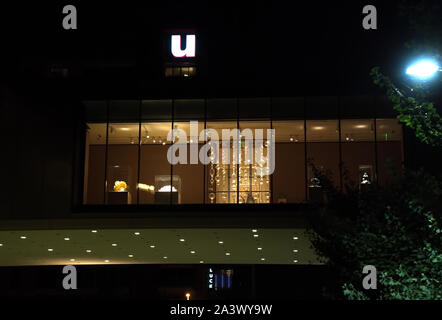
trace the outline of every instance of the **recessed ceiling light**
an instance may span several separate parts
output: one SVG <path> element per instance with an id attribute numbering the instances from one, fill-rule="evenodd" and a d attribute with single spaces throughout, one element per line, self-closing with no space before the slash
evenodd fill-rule
<path id="1" fill-rule="evenodd" d="M 133 254 L 129 254 L 128 257 L 132 258 L 133 256 Z"/>
<path id="2" fill-rule="evenodd" d="M 169 257 L 165 256 L 164 255 L 163 259 L 167 259 Z"/>
<path id="3" fill-rule="evenodd" d="M 178 240 L 181 242 L 184 242 L 186 240 L 182 238 Z"/>
<path id="4" fill-rule="evenodd" d="M 118 245 L 116 243 L 112 243 L 112 246 L 115 247 Z"/>
<path id="5" fill-rule="evenodd" d="M 87 253 L 91 253 L 93 251 L 89 249 L 86 250 Z"/>
<path id="6" fill-rule="evenodd" d="M 74 262 L 76 260 L 74 259 L 70 259 L 71 262 Z"/>
<path id="7" fill-rule="evenodd" d="M 69 241 L 71 239 L 69 237 L 65 237 L 64 239 L 65 241 Z"/>
<path id="8" fill-rule="evenodd" d="M 134 232 L 134 235 L 140 235 L 140 232 Z"/>
<path id="9" fill-rule="evenodd" d="M 261 261 L 265 261 L 265 258 L 261 258 Z"/>
<path id="10" fill-rule="evenodd" d="M 97 230 L 91 230 L 92 233 L 97 233 Z"/>
<path id="11" fill-rule="evenodd" d="M 205 262 L 201 260 L 200 263 L 204 263 Z"/>
<path id="12" fill-rule="evenodd" d="M 107 263 L 110 262 L 110 260 L 106 260 L 108 259 L 105 260 L 103 261 Z"/>
<path id="13" fill-rule="evenodd" d="M 3 246 L 2 242 L 1 244 L 0 242 L 0 247 Z"/>
<path id="14" fill-rule="evenodd" d="M 226 252 L 225 255 L 229 256 L 231 254 L 228 252 Z"/>
<path id="15" fill-rule="evenodd" d="M 257 232 L 257 229 L 252 229 L 252 232 L 255 232 L 253 233 Z"/>
<path id="16" fill-rule="evenodd" d="M 223 244 L 223 241 L 218 241 L 219 244 Z"/>
<path id="17" fill-rule="evenodd" d="M 155 248 L 155 245 L 150 245 L 150 248 Z"/>
<path id="18" fill-rule="evenodd" d="M 256 238 L 260 236 L 257 234 L 252 235 Z"/>
<path id="19" fill-rule="evenodd" d="M 195 254 L 195 251 L 193 250 L 190 251 L 191 254 Z"/>
<path id="20" fill-rule="evenodd" d="M 297 263 L 299 261 L 297 260 L 293 260 L 294 263 Z"/>
<path id="21" fill-rule="evenodd" d="M 299 237 L 295 236 L 294 235 L 293 240 L 298 240 L 298 238 Z"/>
<path id="22" fill-rule="evenodd" d="M 258 247 L 257 250 L 262 250 L 262 248 L 260 247 Z"/>
<path id="23" fill-rule="evenodd" d="M 49 248 L 48 251 L 51 252 L 54 250 L 51 248 Z"/>
<path id="24" fill-rule="evenodd" d="M 20 236 L 20 239 L 26 239 L 28 237 L 24 236 Z"/>
<path id="25" fill-rule="evenodd" d="M 294 249 L 293 252 L 296 253 L 299 251 L 296 249 Z"/>

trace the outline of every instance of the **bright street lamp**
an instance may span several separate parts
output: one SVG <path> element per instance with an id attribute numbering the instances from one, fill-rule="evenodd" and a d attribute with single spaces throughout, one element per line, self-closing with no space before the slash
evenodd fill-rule
<path id="1" fill-rule="evenodd" d="M 429 78 L 433 76 L 437 71 L 442 71 L 441 67 L 435 62 L 431 60 L 421 60 L 407 68 L 406 73 L 407 74 L 414 77 L 424 80 Z"/>

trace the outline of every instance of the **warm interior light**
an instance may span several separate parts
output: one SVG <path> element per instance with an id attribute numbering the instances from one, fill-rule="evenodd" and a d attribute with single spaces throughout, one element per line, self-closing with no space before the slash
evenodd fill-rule
<path id="1" fill-rule="evenodd" d="M 172 186 L 172 187 L 169 185 L 167 185 L 162 187 L 157 191 L 160 192 L 171 192 L 172 189 L 172 192 L 177 192 L 177 189 L 176 188 Z"/>
<path id="2" fill-rule="evenodd" d="M 317 130 L 322 130 L 325 128 L 322 126 L 315 126 L 313 127 L 312 128 L 312 129 Z"/>
<path id="3" fill-rule="evenodd" d="M 186 300 L 190 300 L 190 293 L 186 293 L 185 296 L 186 296 Z"/>
<path id="4" fill-rule="evenodd" d="M 117 192 L 125 192 L 127 189 L 127 183 L 124 181 L 117 181 L 119 180 L 115 181 L 114 185 L 113 190 Z"/>
<path id="5" fill-rule="evenodd" d="M 120 128 L 121 131 L 130 131 L 130 128 Z"/>
<path id="6" fill-rule="evenodd" d="M 149 185 L 140 183 L 138 185 L 138 189 L 152 193 L 154 192 L 155 188 L 153 185 Z"/>
<path id="7" fill-rule="evenodd" d="M 359 124 L 361 125 L 356 125 L 353 127 L 358 128 L 367 128 L 367 125 Z"/>

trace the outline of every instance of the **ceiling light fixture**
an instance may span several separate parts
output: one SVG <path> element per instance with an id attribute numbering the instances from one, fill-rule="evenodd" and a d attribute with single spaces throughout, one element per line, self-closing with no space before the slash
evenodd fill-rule
<path id="1" fill-rule="evenodd" d="M 230 256 L 230 253 L 228 252 L 226 252 L 225 255 Z"/>
<path id="2" fill-rule="evenodd" d="M 28 237 L 24 236 L 20 236 L 20 239 L 26 239 Z"/>
<path id="3" fill-rule="evenodd" d="M 69 241 L 71 239 L 69 237 L 65 237 L 64 239 L 65 241 Z"/>
<path id="4" fill-rule="evenodd" d="M 97 233 L 97 230 L 91 230 L 92 233 Z"/>
<path id="5" fill-rule="evenodd" d="M 115 247 L 118 245 L 116 243 L 112 243 L 112 246 Z"/>
<path id="6" fill-rule="evenodd" d="M 86 250 L 87 253 L 90 253 L 93 252 L 89 249 Z"/>
<path id="7" fill-rule="evenodd" d="M 298 240 L 298 238 L 299 237 L 295 236 L 294 235 L 293 240 Z"/>
<path id="8" fill-rule="evenodd" d="M 51 252 L 54 250 L 51 248 L 49 248 L 48 251 Z"/>
<path id="9" fill-rule="evenodd" d="M 193 250 L 189 252 L 192 254 L 193 254 L 197 253 Z"/>

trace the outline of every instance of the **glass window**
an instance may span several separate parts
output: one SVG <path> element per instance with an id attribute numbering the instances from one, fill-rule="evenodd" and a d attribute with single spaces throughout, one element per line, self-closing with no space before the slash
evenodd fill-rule
<path id="1" fill-rule="evenodd" d="M 339 124 L 338 120 L 306 120 L 307 130 L 307 136 L 306 134 L 307 144 L 308 174 L 307 186 L 308 184 L 308 195 L 310 201 L 321 201 L 325 200 L 325 195 L 322 188 L 323 187 L 322 182 L 317 179 L 321 178 L 315 173 L 314 167 L 322 174 L 324 174 L 331 180 L 335 187 L 340 187 L 339 160 Z"/>
<path id="2" fill-rule="evenodd" d="M 273 203 L 291 203 L 302 202 L 306 200 L 305 187 L 305 155 L 304 120 L 291 120 L 289 121 L 273 121 L 273 127 L 275 130 L 275 159 L 276 163 L 273 178 Z"/>
<path id="3" fill-rule="evenodd" d="M 375 115 L 375 105 L 376 99 L 372 96 L 344 96 L 339 98 L 340 100 L 340 104 L 341 108 L 340 112 L 341 118 L 353 119 L 364 118 L 373 118 Z"/>
<path id="4" fill-rule="evenodd" d="M 238 100 L 239 104 L 239 117 L 242 119 L 252 119 L 263 118 L 270 119 L 270 98 L 242 98 Z"/>
<path id="5" fill-rule="evenodd" d="M 181 181 L 180 203 L 185 204 L 200 204 L 204 202 L 204 166 L 199 157 L 199 152 L 204 143 L 203 141 L 199 142 L 199 134 L 204 128 L 204 121 L 196 122 L 196 121 L 192 123 L 192 129 L 189 121 L 187 122 L 174 122 L 174 130 L 181 130 L 186 135 L 176 139 L 173 148 L 177 157 L 184 153 L 185 163 L 179 163 L 172 165 L 173 176 Z M 185 138 L 184 142 L 181 138 Z"/>
<path id="6" fill-rule="evenodd" d="M 271 136 L 269 131 L 270 127 L 270 120 L 266 121 L 240 121 L 241 136 L 238 178 L 237 184 L 239 192 L 239 203 L 270 203 L 271 199 L 271 174 L 270 170 L 265 170 L 271 168 L 271 149 L 268 147 L 271 140 Z"/>
<path id="7" fill-rule="evenodd" d="M 172 142 L 167 140 L 167 136 L 172 127 L 172 121 L 164 122 L 141 122 L 141 133 L 142 137 L 140 149 L 140 172 L 138 188 L 139 200 L 139 204 L 161 204 L 180 203 L 181 192 L 179 178 L 172 179 L 171 172 L 171 165 L 167 158 L 167 152 Z"/>
<path id="8" fill-rule="evenodd" d="M 332 96 L 321 96 L 317 97 L 305 97 L 305 115 L 307 119 L 338 119 L 339 109 L 339 102 L 338 97 Z"/>
<path id="9" fill-rule="evenodd" d="M 341 142 L 343 183 L 353 187 L 363 188 L 367 185 L 375 182 L 376 178 L 375 140 L 374 127 L 374 119 L 345 119 L 341 121 Z"/>
<path id="10" fill-rule="evenodd" d="M 272 99 L 272 115 L 273 119 L 304 119 L 304 98 L 302 97 L 290 98 L 292 97 L 276 97 Z"/>
<path id="11" fill-rule="evenodd" d="M 238 173 L 237 161 L 233 154 L 233 136 L 229 138 L 225 135 L 223 141 L 223 130 L 228 130 L 237 129 L 237 121 L 228 121 L 208 122 L 206 123 L 206 129 L 212 129 L 218 135 L 220 143 L 217 145 L 212 143 L 213 149 L 213 153 L 210 152 L 206 153 L 209 160 L 204 161 L 207 163 L 205 166 L 206 174 L 206 186 L 207 190 L 206 195 L 206 203 L 215 204 L 237 203 L 238 199 L 237 195 Z M 216 151 L 218 147 L 219 163 L 216 163 Z M 211 157 L 213 157 L 213 161 L 209 161 Z"/>
<path id="12" fill-rule="evenodd" d="M 142 120 L 166 120 L 171 121 L 172 111 L 172 100 L 168 99 L 169 100 L 143 100 L 141 106 L 141 114 Z"/>
<path id="13" fill-rule="evenodd" d="M 325 173 L 337 189 L 349 184 L 361 189 L 376 181 L 383 185 L 389 181 L 391 168 L 401 168 L 403 161 L 402 127 L 396 118 L 365 118 L 371 111 L 358 118 L 351 107 L 358 99 L 348 98 L 342 100 L 343 119 L 337 121 L 338 99 L 333 97 L 318 97 L 305 99 L 305 113 L 303 98 L 192 99 L 86 101 L 84 105 L 86 122 L 83 197 L 83 204 L 96 204 L 125 205 L 132 204 L 271 203 L 299 203 L 307 200 L 316 201 L 326 201 L 326 194 L 320 176 Z M 218 135 L 219 141 L 203 141 L 198 138 L 204 128 L 211 129 Z M 275 141 L 274 158 L 269 154 L 267 129 L 275 129 Z M 168 159 L 168 151 L 174 158 L 184 154 L 181 163 L 171 164 Z M 169 141 L 167 135 L 173 131 L 183 133 L 182 138 Z M 270 120 L 270 105 L 272 101 L 274 119 Z M 367 103 L 363 109 L 376 100 L 364 99 Z M 215 158 L 218 153 L 218 163 L 207 161 Z M 240 129 L 240 137 L 235 133 L 231 129 Z M 199 123 L 191 130 L 191 121 Z M 275 161 L 273 166 L 269 161 L 268 156 Z M 210 145 L 213 151 L 206 149 L 200 151 Z M 265 170 L 270 163 L 270 172 Z"/>
<path id="14" fill-rule="evenodd" d="M 114 122 L 121 121 L 121 122 L 126 121 L 133 122 L 138 121 L 140 109 L 139 110 L 140 104 L 138 100 L 111 100 L 109 103 L 109 122 L 116 121 Z"/>
<path id="15" fill-rule="evenodd" d="M 106 151 L 106 145 L 107 127 L 106 123 L 87 123 L 86 127 L 85 144 L 85 158 L 84 175 L 83 198 L 83 204 L 104 204 L 105 200 L 105 173 Z"/>
<path id="16" fill-rule="evenodd" d="M 237 119 L 237 99 L 207 99 L 207 119 L 221 120 L 230 119 Z"/>
<path id="17" fill-rule="evenodd" d="M 138 159 L 139 141 L 139 123 L 109 123 L 108 128 L 108 141 L 106 157 L 107 157 L 106 178 L 106 195 L 105 199 L 106 204 L 116 205 L 137 204 Z"/>
<path id="18" fill-rule="evenodd" d="M 174 101 L 174 120 L 199 120 L 204 122 L 205 112 L 205 101 L 202 99 L 178 99 Z"/>
<path id="19" fill-rule="evenodd" d="M 85 101 L 84 103 L 85 117 L 85 121 L 88 122 L 99 122 L 103 123 L 107 122 L 107 105 L 106 101 L 102 100 L 98 101 Z"/>
<path id="20" fill-rule="evenodd" d="M 376 125 L 378 164 L 378 180 L 379 184 L 384 184 L 388 182 L 390 178 L 390 169 L 398 169 L 402 167 L 403 161 L 403 131 L 402 126 L 397 119 L 376 119 Z"/>

